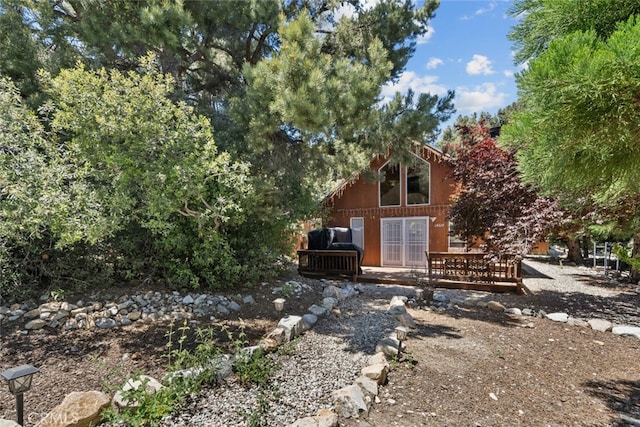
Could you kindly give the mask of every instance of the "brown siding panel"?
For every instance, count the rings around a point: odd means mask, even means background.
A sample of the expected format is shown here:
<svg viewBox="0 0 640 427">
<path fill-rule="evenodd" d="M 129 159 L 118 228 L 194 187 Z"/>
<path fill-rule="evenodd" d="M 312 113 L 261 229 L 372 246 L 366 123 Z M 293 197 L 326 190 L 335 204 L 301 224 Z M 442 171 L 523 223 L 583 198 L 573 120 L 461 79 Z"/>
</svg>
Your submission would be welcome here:
<svg viewBox="0 0 640 427">
<path fill-rule="evenodd" d="M 430 151 L 425 149 L 425 158 L 431 165 L 430 198 L 430 204 L 419 206 L 413 205 L 407 206 L 404 193 L 401 207 L 378 207 L 378 183 L 365 180 L 361 177 L 346 185 L 324 203 L 331 209 L 331 216 L 327 226 L 349 227 L 351 217 L 363 217 L 365 226 L 364 235 L 365 248 L 363 264 L 372 266 L 381 265 L 381 253 L 380 218 L 428 216 L 436 219 L 429 222 L 429 251 L 438 252 L 448 252 L 448 225 L 447 214 L 450 208 L 452 195 L 456 189 L 455 182 L 448 178 L 452 167 L 446 162 L 440 161 Z M 384 163 L 384 158 L 376 158 L 371 164 L 376 168 Z M 405 179 L 405 168 L 401 180 Z"/>
</svg>

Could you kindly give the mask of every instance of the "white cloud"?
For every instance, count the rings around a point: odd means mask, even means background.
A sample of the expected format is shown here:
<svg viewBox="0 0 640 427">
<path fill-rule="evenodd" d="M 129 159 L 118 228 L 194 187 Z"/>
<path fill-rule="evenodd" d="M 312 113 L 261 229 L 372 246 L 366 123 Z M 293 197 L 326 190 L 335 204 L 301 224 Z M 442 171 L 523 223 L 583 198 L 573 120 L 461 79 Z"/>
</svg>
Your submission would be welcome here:
<svg viewBox="0 0 640 427">
<path fill-rule="evenodd" d="M 435 33 L 435 29 L 430 25 L 428 25 L 426 33 L 418 37 L 416 41 L 417 45 L 420 45 L 428 43 Z"/>
<path fill-rule="evenodd" d="M 443 60 L 439 58 L 435 57 L 431 57 L 427 62 L 426 67 L 428 69 L 434 69 L 443 64 Z"/>
<path fill-rule="evenodd" d="M 475 15 L 478 16 L 483 15 L 490 12 L 496 8 L 497 6 L 497 2 L 493 1 L 494 2 L 490 2 L 487 8 L 482 8 L 478 9 L 475 11 Z"/>
<path fill-rule="evenodd" d="M 493 1 L 489 3 L 488 7 L 484 8 L 480 8 L 475 11 L 472 16 L 466 15 L 461 17 L 460 19 L 464 21 L 472 20 L 473 19 L 477 16 L 479 16 L 483 15 L 492 11 L 496 8 L 498 4 L 496 1 Z"/>
<path fill-rule="evenodd" d="M 482 55 L 474 54 L 472 60 L 466 64 L 466 72 L 471 75 L 478 75 L 480 74 L 485 75 L 489 75 L 494 73 L 494 72 L 491 66 L 492 62 L 486 56 Z"/>
<path fill-rule="evenodd" d="M 465 15 L 459 18 L 463 21 L 470 21 L 476 17 L 479 16 L 485 15 L 488 13 L 493 12 L 493 11 L 497 6 L 498 8 L 498 2 L 496 1 L 492 1 L 486 6 L 488 7 L 481 7 L 480 9 L 476 9 L 476 11 L 471 15 Z"/>
<path fill-rule="evenodd" d="M 455 105 L 457 112 L 463 114 L 479 113 L 485 111 L 489 111 L 493 109 L 505 106 L 507 98 L 507 94 L 503 92 L 498 92 L 494 83 L 485 83 L 471 89 L 464 87 L 460 87 L 456 88 Z"/>
<path fill-rule="evenodd" d="M 400 77 L 397 83 L 385 85 L 382 89 L 382 95 L 386 98 L 390 98 L 395 95 L 396 92 L 406 93 L 408 89 L 412 89 L 416 94 L 425 93 L 429 93 L 433 95 L 445 95 L 448 89 L 444 86 L 436 83 L 439 77 L 435 76 L 420 76 L 412 71 L 405 71 Z"/>
<path fill-rule="evenodd" d="M 349 3 L 342 2 L 334 8 L 334 18 L 337 22 L 343 17 L 350 19 L 354 18 L 357 15 L 355 7 Z M 361 5 L 364 10 L 369 10 L 373 8 L 380 0 L 365 0 Z"/>
<path fill-rule="evenodd" d="M 507 69 L 503 71 L 503 75 L 508 78 L 510 78 L 514 76 L 516 74 L 512 71 L 514 70 Z"/>
</svg>

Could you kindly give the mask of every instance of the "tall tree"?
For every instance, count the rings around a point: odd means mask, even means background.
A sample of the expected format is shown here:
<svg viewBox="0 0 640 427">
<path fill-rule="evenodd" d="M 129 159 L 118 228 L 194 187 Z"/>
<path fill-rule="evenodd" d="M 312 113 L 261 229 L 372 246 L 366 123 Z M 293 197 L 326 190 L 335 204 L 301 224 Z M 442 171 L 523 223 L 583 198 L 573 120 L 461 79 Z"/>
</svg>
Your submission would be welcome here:
<svg viewBox="0 0 640 427">
<path fill-rule="evenodd" d="M 615 30 L 619 22 L 626 21 L 629 17 L 640 13 L 640 4 L 634 0 L 537 0 L 515 0 L 508 13 L 519 20 L 509 35 L 509 39 L 514 42 L 516 49 L 514 59 L 517 64 L 522 64 L 537 57 L 545 51 L 552 40 L 562 38 L 574 32 L 592 30 L 599 39 L 607 39 Z"/>
<path fill-rule="evenodd" d="M 608 209 L 629 199 L 640 196 L 640 173 L 637 167 L 640 161 L 638 126 L 640 119 L 636 95 L 640 89 L 640 24 L 634 16 L 618 23 L 610 34 L 598 29 L 590 29 L 565 33 L 550 41 L 544 50 L 529 63 L 529 68 L 518 76 L 517 80 L 524 109 L 513 116 L 511 122 L 504 128 L 502 141 L 510 147 L 517 148 L 519 165 L 526 181 L 534 183 L 546 194 L 555 196 L 566 205 L 575 204 L 579 201 L 589 203 L 594 211 L 611 215 L 606 221 L 612 221 L 620 227 L 632 227 L 637 251 L 640 247 L 640 231 L 637 220 L 628 221 L 627 216 L 639 217 L 637 209 Z"/>
</svg>

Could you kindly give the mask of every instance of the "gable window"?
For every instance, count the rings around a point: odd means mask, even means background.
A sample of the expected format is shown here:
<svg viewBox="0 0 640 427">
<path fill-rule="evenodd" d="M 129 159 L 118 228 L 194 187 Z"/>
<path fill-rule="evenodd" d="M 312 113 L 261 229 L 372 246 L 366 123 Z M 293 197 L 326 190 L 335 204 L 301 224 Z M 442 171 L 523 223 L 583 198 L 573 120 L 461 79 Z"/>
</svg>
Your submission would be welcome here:
<svg viewBox="0 0 640 427">
<path fill-rule="evenodd" d="M 416 157 L 412 165 L 407 166 L 406 183 L 407 205 L 411 205 L 430 204 L 430 167 L 429 163 Z"/>
<path fill-rule="evenodd" d="M 380 169 L 381 180 L 379 184 L 379 188 L 380 206 L 399 206 L 401 202 L 400 199 L 401 195 L 400 166 L 388 163 Z"/>
</svg>

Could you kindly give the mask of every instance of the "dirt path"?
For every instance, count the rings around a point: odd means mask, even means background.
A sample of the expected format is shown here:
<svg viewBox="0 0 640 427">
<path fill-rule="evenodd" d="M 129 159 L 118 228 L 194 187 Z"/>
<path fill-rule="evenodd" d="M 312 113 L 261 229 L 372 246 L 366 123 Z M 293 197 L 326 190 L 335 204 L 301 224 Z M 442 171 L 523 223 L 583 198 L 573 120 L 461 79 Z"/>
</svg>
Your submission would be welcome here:
<svg viewBox="0 0 640 427">
<path fill-rule="evenodd" d="M 351 421 L 345 425 L 354 426 L 625 426 L 629 419 L 640 419 L 640 339 L 625 337 L 537 317 L 510 315 L 475 306 L 465 306 L 439 313 L 430 310 L 410 309 L 418 327 L 406 343 L 407 351 L 403 362 L 391 369 L 388 384 L 380 389 L 379 403 L 374 404 L 367 420 Z M 498 300 L 507 306 L 567 312 L 575 316 L 608 318 L 612 321 L 627 321 L 634 324 L 638 321 L 638 296 L 634 287 L 612 285 L 596 276 L 589 269 L 561 268 L 533 262 L 535 274 L 524 280 L 534 292 L 529 296 L 493 295 L 454 291 L 449 296 L 461 299 Z"/>
</svg>

